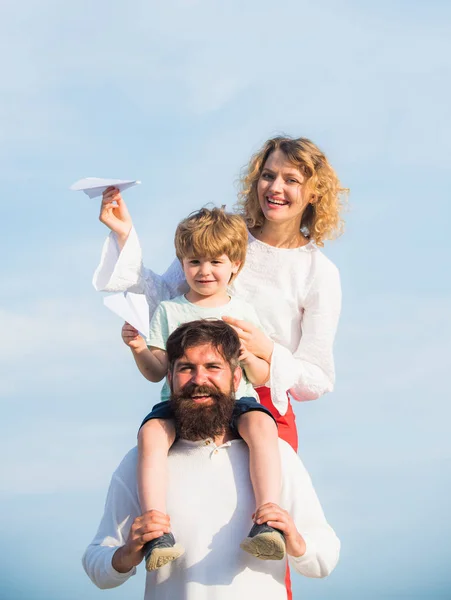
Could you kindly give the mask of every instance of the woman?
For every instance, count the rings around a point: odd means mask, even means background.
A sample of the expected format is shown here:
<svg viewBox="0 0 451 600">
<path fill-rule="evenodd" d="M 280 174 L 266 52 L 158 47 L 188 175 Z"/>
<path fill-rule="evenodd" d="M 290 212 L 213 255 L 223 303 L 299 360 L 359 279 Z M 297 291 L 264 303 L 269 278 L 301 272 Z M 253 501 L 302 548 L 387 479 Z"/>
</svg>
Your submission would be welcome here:
<svg viewBox="0 0 451 600">
<path fill-rule="evenodd" d="M 299 401 L 312 400 L 333 389 L 335 375 L 332 349 L 341 307 L 341 292 L 338 270 L 318 248 L 342 229 L 340 196 L 346 192 L 324 154 L 310 141 L 304 138 L 277 137 L 267 141 L 259 152 L 252 157 L 243 178 L 238 207 L 248 226 L 249 239 L 246 263 L 233 284 L 233 292 L 254 305 L 267 336 L 250 324 L 229 318 L 225 320 L 236 328 L 244 344 L 250 351 L 271 362 L 270 387 L 257 388 L 261 402 L 268 407 L 277 419 L 280 437 L 284 439 L 297 451 L 298 442 L 294 415 L 289 397 Z M 145 293 L 152 313 L 160 301 L 184 293 L 185 280 L 180 264 L 176 260 L 161 277 L 142 267 L 140 245 L 125 204 L 117 190 L 109 188 L 104 195 L 99 219 L 113 231 L 104 247 L 101 262 L 94 276 L 94 287 L 104 291 L 132 291 Z"/>
</svg>

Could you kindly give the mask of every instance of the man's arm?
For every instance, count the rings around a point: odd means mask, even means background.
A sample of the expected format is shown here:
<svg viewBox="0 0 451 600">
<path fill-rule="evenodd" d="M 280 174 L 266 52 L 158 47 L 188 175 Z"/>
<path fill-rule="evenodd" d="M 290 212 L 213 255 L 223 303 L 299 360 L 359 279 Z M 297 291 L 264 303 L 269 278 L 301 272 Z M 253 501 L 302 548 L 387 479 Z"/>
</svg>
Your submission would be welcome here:
<svg viewBox="0 0 451 600">
<path fill-rule="evenodd" d="M 289 533 L 287 541 L 287 551 L 292 567 L 304 576 L 318 578 L 325 577 L 332 572 L 338 561 L 340 549 L 340 541 L 326 520 L 322 508 L 312 484 L 310 477 L 300 459 L 286 442 L 280 441 L 281 459 L 283 470 L 282 506 L 293 526 Z"/>
<path fill-rule="evenodd" d="M 133 449 L 124 459 L 112 478 L 107 497 L 103 516 L 96 535 L 94 539 L 86 550 L 82 560 L 85 571 L 95 585 L 102 589 L 114 588 L 122 584 L 135 574 L 137 565 L 143 560 L 143 547 L 145 543 L 170 531 L 169 517 L 157 511 L 150 511 L 141 516 L 136 487 L 136 449 Z"/>
<path fill-rule="evenodd" d="M 163 535 L 170 532 L 170 520 L 168 516 L 156 510 L 151 510 L 136 518 L 131 526 L 127 541 L 124 546 L 117 549 L 113 555 L 112 560 L 112 567 L 119 573 L 128 573 L 142 561 L 144 557 L 144 545 L 150 541 Z"/>
<path fill-rule="evenodd" d="M 113 556 L 118 549 L 125 545 L 132 524 L 140 512 L 137 494 L 132 492 L 131 485 L 127 482 L 132 480 L 128 473 L 136 472 L 136 451 L 128 454 L 112 477 L 105 504 L 104 512 L 97 532 L 93 540 L 86 550 L 82 559 L 83 566 L 87 574 L 95 585 L 102 589 L 114 588 L 122 584 L 135 574 L 136 569 L 132 567 L 126 572 L 117 571 L 112 564 Z"/>
</svg>

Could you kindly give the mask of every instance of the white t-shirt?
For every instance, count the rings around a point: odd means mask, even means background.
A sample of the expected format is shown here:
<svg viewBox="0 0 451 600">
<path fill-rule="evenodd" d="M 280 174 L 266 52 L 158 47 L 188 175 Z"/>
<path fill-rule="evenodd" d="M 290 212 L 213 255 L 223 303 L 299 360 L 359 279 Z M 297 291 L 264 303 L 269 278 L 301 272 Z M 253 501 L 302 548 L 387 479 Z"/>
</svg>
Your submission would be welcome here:
<svg viewBox="0 0 451 600">
<path fill-rule="evenodd" d="M 185 547 L 185 554 L 175 561 L 146 575 L 145 600 L 258 600 L 286 600 L 285 575 L 287 561 L 262 561 L 242 551 L 239 546 L 250 530 L 255 502 L 249 474 L 249 449 L 242 440 L 234 440 L 217 447 L 212 439 L 197 442 L 178 440 L 169 451 L 167 509 L 175 539 Z M 339 557 L 340 542 L 326 520 L 308 474 L 300 459 L 286 442 L 279 440 L 282 469 L 281 507 L 288 511 L 306 543 L 306 553 L 300 558 L 289 557 L 291 568 L 308 577 L 325 577 L 334 569 Z M 104 589 L 119 586 L 136 573 L 136 568 L 122 575 L 112 568 L 112 557 L 117 548 L 125 544 L 134 519 L 141 514 L 136 483 L 137 448 L 128 453 L 112 477 L 103 516 L 96 535 L 86 551 L 83 560 L 85 571 L 97 586 Z"/>
<path fill-rule="evenodd" d="M 216 307 L 207 307 L 196 305 L 190 302 L 182 295 L 171 300 L 160 302 L 152 318 L 149 331 L 148 345 L 165 350 L 168 337 L 181 324 L 201 319 L 221 319 L 224 315 L 248 321 L 261 328 L 258 317 L 253 307 L 248 303 L 236 297 L 231 297 L 227 304 Z M 258 400 L 258 396 L 252 385 L 246 378 L 244 373 L 235 395 L 237 399 L 245 397 L 252 397 Z M 161 401 L 167 401 L 170 397 L 170 390 L 166 380 L 161 391 Z"/>
</svg>

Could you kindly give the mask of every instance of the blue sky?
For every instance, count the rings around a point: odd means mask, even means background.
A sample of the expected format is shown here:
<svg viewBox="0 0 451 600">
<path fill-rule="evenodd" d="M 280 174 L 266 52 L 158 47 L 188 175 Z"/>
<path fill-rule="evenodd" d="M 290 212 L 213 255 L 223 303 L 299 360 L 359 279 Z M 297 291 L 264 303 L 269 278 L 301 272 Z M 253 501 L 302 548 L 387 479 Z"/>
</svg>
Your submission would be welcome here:
<svg viewBox="0 0 451 600">
<path fill-rule="evenodd" d="M 179 218 L 208 202 L 233 207 L 240 168 L 267 137 L 282 132 L 311 138 L 326 152 L 351 194 L 345 235 L 324 250 L 340 268 L 345 302 L 336 345 L 337 391 L 315 402 L 296 407 L 303 456 L 329 519 L 343 541 L 342 559 L 334 575 L 323 581 L 295 580 L 295 598 L 364 600 L 395 599 L 435 600 L 450 598 L 450 406 L 449 379 L 451 348 L 449 207 L 451 6 L 445 1 L 336 2 L 205 0 L 62 2 L 25 0 L 2 6 L 0 117 L 3 240 L 0 375 L 1 421 L 0 514 L 1 544 L 1 599 L 58 600 L 142 597 L 143 571 L 123 588 L 103 593 L 92 586 L 81 569 L 80 556 L 96 530 L 111 473 L 124 453 L 134 444 L 137 426 L 158 393 L 137 372 L 120 337 L 120 322 L 104 308 L 90 281 L 106 230 L 97 220 L 98 202 L 67 188 L 82 176 L 138 178 L 143 184 L 125 193 L 150 267 L 162 271 L 172 258 L 172 235 Z"/>
</svg>

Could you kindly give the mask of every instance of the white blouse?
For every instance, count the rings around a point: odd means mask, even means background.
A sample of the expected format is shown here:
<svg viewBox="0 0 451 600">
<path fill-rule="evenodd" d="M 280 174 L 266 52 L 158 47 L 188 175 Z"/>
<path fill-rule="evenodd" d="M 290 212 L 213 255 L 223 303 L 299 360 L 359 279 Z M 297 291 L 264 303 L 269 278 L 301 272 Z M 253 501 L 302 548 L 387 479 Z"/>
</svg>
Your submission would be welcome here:
<svg viewBox="0 0 451 600">
<path fill-rule="evenodd" d="M 267 334 L 275 342 L 271 363 L 270 387 L 273 404 L 282 416 L 286 413 L 288 407 L 287 390 L 293 399 L 300 401 L 312 400 L 333 389 L 335 374 L 333 355 L 333 344 L 341 308 L 341 289 L 338 268 L 311 242 L 302 247 L 293 249 L 277 248 L 257 240 L 249 232 L 249 238 L 246 262 L 233 284 L 232 292 L 253 305 Z M 129 290 L 146 295 L 151 316 L 161 301 L 183 294 L 188 290 L 180 262 L 176 259 L 162 276 L 143 267 L 141 246 L 134 227 L 124 247 L 120 253 L 114 233 L 110 234 L 103 247 L 101 261 L 94 275 L 93 283 L 96 290 L 114 292 Z"/>
</svg>

